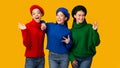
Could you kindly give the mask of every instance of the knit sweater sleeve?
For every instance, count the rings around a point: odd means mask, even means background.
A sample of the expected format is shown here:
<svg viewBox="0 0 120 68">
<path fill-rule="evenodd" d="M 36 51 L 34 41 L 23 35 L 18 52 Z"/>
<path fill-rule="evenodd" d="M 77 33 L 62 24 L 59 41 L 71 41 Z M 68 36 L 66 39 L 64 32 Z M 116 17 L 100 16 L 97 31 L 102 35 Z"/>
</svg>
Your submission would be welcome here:
<svg viewBox="0 0 120 68">
<path fill-rule="evenodd" d="M 72 63 L 75 59 L 75 57 L 71 51 L 69 54 L 69 59 Z"/>
<path fill-rule="evenodd" d="M 45 32 L 47 33 L 51 30 L 50 29 L 53 25 L 53 23 L 51 22 L 50 22 L 46 23 L 46 25 L 47 27 Z"/>
<path fill-rule="evenodd" d="M 98 46 L 100 44 L 100 40 L 99 33 L 98 34 L 97 30 L 93 30 L 92 26 L 91 24 L 91 28 L 90 33 L 92 38 L 91 39 L 92 42 L 94 46 Z"/>
<path fill-rule="evenodd" d="M 96 47 L 97 46 L 100 44 L 100 38 L 98 33 L 97 30 L 93 30 L 93 43 Z"/>
<path fill-rule="evenodd" d="M 32 45 L 31 42 L 30 34 L 28 30 L 29 29 L 24 29 L 26 30 L 20 30 L 22 31 L 23 43 L 25 47 L 29 49 L 29 47 L 30 49 Z"/>
</svg>

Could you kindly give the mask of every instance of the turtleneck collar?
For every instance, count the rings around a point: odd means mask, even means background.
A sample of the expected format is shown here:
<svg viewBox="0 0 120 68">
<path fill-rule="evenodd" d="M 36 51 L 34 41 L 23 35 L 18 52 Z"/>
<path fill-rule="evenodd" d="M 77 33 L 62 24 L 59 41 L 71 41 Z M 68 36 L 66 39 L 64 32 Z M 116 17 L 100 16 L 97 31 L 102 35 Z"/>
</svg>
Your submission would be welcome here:
<svg viewBox="0 0 120 68">
<path fill-rule="evenodd" d="M 56 25 L 63 27 L 65 27 L 65 24 L 60 24 L 56 23 Z"/>
<path fill-rule="evenodd" d="M 77 24 L 75 21 L 73 24 L 73 28 L 80 28 L 86 25 L 88 23 L 86 21 L 82 21 L 84 22 Z"/>
<path fill-rule="evenodd" d="M 39 23 L 37 22 L 33 19 L 32 18 L 32 23 Z"/>
<path fill-rule="evenodd" d="M 40 27 L 40 23 L 38 23 L 33 19 L 32 18 L 31 25 L 36 27 Z"/>
</svg>

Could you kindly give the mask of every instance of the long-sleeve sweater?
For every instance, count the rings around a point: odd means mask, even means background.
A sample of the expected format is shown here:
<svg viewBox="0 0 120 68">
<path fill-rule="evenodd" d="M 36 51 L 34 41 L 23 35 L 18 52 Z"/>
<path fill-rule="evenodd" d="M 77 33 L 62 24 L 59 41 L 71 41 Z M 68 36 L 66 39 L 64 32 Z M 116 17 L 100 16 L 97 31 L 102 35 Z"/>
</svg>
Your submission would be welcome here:
<svg viewBox="0 0 120 68">
<path fill-rule="evenodd" d="M 44 40 L 45 31 L 42 31 L 40 28 L 41 24 L 36 22 L 33 20 L 32 21 L 26 24 L 26 29 L 24 30 L 22 30 L 23 43 L 26 48 L 25 56 L 28 57 L 34 58 L 43 57 L 44 56 L 44 52 L 43 48 Z"/>
<path fill-rule="evenodd" d="M 96 31 L 98 30 L 93 30 L 92 25 L 90 24 L 88 24 L 84 21 L 83 23 L 77 24 L 74 22 L 73 28 L 71 29 L 72 33 L 72 37 L 73 43 L 71 50 L 69 54 L 69 57 L 72 62 L 77 58 L 75 57 L 86 57 L 92 55 L 90 56 L 94 56 L 96 52 L 96 48 L 95 48 L 98 44 L 99 46 L 100 41 L 98 32 Z"/>
<path fill-rule="evenodd" d="M 46 24 L 47 26 L 46 32 L 47 36 L 47 43 L 48 41 L 47 45 L 47 49 L 52 52 L 62 54 L 68 54 L 69 51 L 72 45 L 71 35 L 71 31 L 64 25 L 51 23 L 48 23 Z M 67 38 L 69 34 L 70 38 L 70 42 L 67 44 L 63 42 L 62 43 L 63 37 L 66 37 Z"/>
</svg>

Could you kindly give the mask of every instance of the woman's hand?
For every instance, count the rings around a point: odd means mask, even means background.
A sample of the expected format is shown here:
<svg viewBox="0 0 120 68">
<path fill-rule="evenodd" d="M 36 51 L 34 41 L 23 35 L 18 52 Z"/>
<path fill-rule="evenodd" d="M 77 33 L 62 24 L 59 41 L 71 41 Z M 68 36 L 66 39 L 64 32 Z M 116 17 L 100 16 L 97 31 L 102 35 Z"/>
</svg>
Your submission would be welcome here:
<svg viewBox="0 0 120 68">
<path fill-rule="evenodd" d="M 61 41 L 67 44 L 71 41 L 70 40 L 69 34 L 67 38 L 63 37 L 64 40 Z"/>
<path fill-rule="evenodd" d="M 77 65 L 78 67 L 78 63 L 75 59 L 72 63 L 72 65 L 76 67 Z"/>
<path fill-rule="evenodd" d="M 24 24 L 18 23 L 18 28 L 22 30 L 25 30 L 26 28 L 26 26 Z"/>
<path fill-rule="evenodd" d="M 41 30 L 46 30 L 47 26 L 46 28 L 46 24 L 42 23 L 41 24 Z"/>
<path fill-rule="evenodd" d="M 93 30 L 97 30 L 98 26 L 98 23 L 96 22 L 92 24 L 94 25 L 92 26 Z"/>
</svg>

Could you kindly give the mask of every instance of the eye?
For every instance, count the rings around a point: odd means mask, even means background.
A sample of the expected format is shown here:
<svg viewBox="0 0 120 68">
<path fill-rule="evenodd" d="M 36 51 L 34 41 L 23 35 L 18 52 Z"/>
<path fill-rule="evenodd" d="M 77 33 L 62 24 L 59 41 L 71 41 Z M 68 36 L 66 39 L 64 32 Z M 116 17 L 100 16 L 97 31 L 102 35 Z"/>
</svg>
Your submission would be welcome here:
<svg viewBox="0 0 120 68">
<path fill-rule="evenodd" d="M 35 13 L 32 13 L 32 15 L 35 15 Z"/>
<path fill-rule="evenodd" d="M 38 12 L 38 14 L 41 14 L 41 12 Z"/>
</svg>

